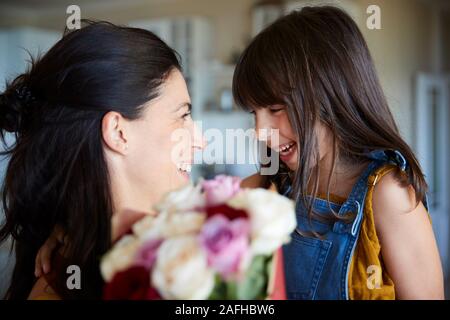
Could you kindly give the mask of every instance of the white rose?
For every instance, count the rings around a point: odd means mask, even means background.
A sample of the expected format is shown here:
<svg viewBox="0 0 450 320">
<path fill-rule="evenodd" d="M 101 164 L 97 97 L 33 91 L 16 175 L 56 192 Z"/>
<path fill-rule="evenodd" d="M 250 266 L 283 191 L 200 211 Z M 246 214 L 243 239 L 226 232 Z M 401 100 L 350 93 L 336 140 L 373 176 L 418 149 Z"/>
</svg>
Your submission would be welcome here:
<svg viewBox="0 0 450 320">
<path fill-rule="evenodd" d="M 228 201 L 228 205 L 238 209 L 243 209 L 247 211 L 250 217 L 251 227 L 251 250 L 254 255 L 261 254 L 272 254 L 277 248 L 290 241 L 290 234 L 296 229 L 296 221 L 295 206 L 293 201 L 274 192 L 263 189 L 245 189 L 234 197 Z"/>
<path fill-rule="evenodd" d="M 194 235 L 186 235 L 172 238 L 164 241 L 158 250 L 156 262 L 152 274 L 152 283 L 164 299 L 187 299 L 200 300 L 207 299 L 211 293 L 214 286 L 214 272 L 208 267 L 206 254 L 199 245 L 198 238 Z"/>
<path fill-rule="evenodd" d="M 194 212 L 190 212 L 168 213 L 167 211 L 155 216 L 147 216 L 137 222 L 132 226 L 132 230 L 135 235 L 144 240 L 160 238 L 164 238 L 193 233 L 198 233 L 201 229 L 206 219 L 206 215 L 204 213 Z"/>
<path fill-rule="evenodd" d="M 204 207 L 206 202 L 206 198 L 204 194 L 201 189 L 201 183 L 195 186 L 191 183 L 186 186 L 178 190 L 167 193 L 163 198 L 162 201 L 155 206 L 156 210 L 161 213 L 166 212 L 171 213 L 183 211 L 192 211 L 197 208 Z"/>
<path fill-rule="evenodd" d="M 135 259 L 137 252 L 140 247 L 141 243 L 135 236 L 130 235 L 126 235 L 118 241 L 114 246 L 101 260 L 100 268 L 103 279 L 107 282 L 111 281 L 113 277 L 117 272 L 125 270 L 131 265 Z"/>
</svg>

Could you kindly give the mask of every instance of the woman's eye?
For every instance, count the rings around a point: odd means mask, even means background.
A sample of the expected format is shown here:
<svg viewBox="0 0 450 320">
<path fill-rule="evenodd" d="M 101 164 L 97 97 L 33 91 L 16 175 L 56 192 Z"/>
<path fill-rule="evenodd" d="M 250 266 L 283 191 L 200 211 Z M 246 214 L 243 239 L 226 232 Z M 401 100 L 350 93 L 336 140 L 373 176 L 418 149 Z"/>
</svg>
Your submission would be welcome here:
<svg viewBox="0 0 450 320">
<path fill-rule="evenodd" d="M 191 110 L 188 111 L 184 114 L 183 114 L 182 118 L 185 119 L 191 116 Z"/>
<path fill-rule="evenodd" d="M 257 113 L 253 110 L 248 113 L 255 115 Z"/>
</svg>

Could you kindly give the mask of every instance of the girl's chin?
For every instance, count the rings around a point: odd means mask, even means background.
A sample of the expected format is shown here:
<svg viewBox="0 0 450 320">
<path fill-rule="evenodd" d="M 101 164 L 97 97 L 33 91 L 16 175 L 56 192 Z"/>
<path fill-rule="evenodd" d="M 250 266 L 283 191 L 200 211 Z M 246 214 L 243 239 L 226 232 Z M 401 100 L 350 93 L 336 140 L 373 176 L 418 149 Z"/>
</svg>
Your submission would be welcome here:
<svg viewBox="0 0 450 320">
<path fill-rule="evenodd" d="M 293 171 L 297 170 L 298 166 L 297 147 L 297 145 L 296 145 L 292 147 L 292 148 L 289 152 L 284 154 L 280 153 L 280 159 L 289 169 Z"/>
<path fill-rule="evenodd" d="M 296 171 L 298 168 L 298 163 L 285 163 L 288 168 L 292 171 Z"/>
</svg>

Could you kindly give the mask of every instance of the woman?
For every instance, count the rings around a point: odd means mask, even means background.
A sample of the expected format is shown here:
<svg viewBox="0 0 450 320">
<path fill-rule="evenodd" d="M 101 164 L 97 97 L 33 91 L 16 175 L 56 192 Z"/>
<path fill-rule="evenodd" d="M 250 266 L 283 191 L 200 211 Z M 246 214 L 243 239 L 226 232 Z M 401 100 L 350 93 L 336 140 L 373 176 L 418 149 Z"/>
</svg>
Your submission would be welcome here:
<svg viewBox="0 0 450 320">
<path fill-rule="evenodd" d="M 152 213 L 152 206 L 165 192 L 184 185 L 189 179 L 187 172 L 192 161 L 194 150 L 203 148 L 201 139 L 187 142 L 176 155 L 172 154 L 173 141 L 172 132 L 179 129 L 185 130 L 195 137 L 189 97 L 176 53 L 150 31 L 116 26 L 109 23 L 97 22 L 67 34 L 40 59 L 34 62 L 29 70 L 11 82 L 0 96 L 0 124 L 2 141 L 6 144 L 6 132 L 13 132 L 16 138 L 14 145 L 6 146 L 5 154 L 10 156 L 4 183 L 3 204 L 6 220 L 0 231 L 0 242 L 12 235 L 16 257 L 16 263 L 7 299 L 45 298 L 100 298 L 102 283 L 98 269 L 99 259 L 110 247 L 112 242 L 125 232 L 131 224 L 143 215 Z M 51 277 L 34 277 L 35 260 L 38 250 L 57 226 L 65 230 L 65 249 L 59 251 L 63 264 L 55 263 Z M 81 290 L 66 290 L 66 265 L 78 265 L 82 271 Z"/>
</svg>

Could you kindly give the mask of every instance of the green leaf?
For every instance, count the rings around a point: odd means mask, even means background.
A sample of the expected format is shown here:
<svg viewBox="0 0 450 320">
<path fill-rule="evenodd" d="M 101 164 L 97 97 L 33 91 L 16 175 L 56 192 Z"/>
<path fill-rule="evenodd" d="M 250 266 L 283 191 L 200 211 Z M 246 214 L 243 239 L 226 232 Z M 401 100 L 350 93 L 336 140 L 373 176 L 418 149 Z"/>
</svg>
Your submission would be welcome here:
<svg viewBox="0 0 450 320">
<path fill-rule="evenodd" d="M 255 256 L 253 259 L 246 273 L 241 281 L 225 281 L 220 278 L 220 276 L 216 276 L 215 282 L 215 286 L 209 298 L 211 300 L 254 300 L 266 298 L 267 288 L 271 265 L 272 257 L 270 256 Z"/>
<path fill-rule="evenodd" d="M 268 282 L 267 266 L 271 258 L 264 256 L 256 256 L 253 260 L 243 281 L 238 284 L 237 291 L 237 298 L 240 299 L 245 300 L 264 299 L 266 295 L 266 290 Z"/>
<path fill-rule="evenodd" d="M 212 300 L 221 300 L 226 299 L 227 293 L 227 286 L 225 282 L 223 281 L 222 280 L 219 275 L 216 275 L 215 280 L 215 285 L 213 289 L 209 298 L 207 299 Z"/>
</svg>

